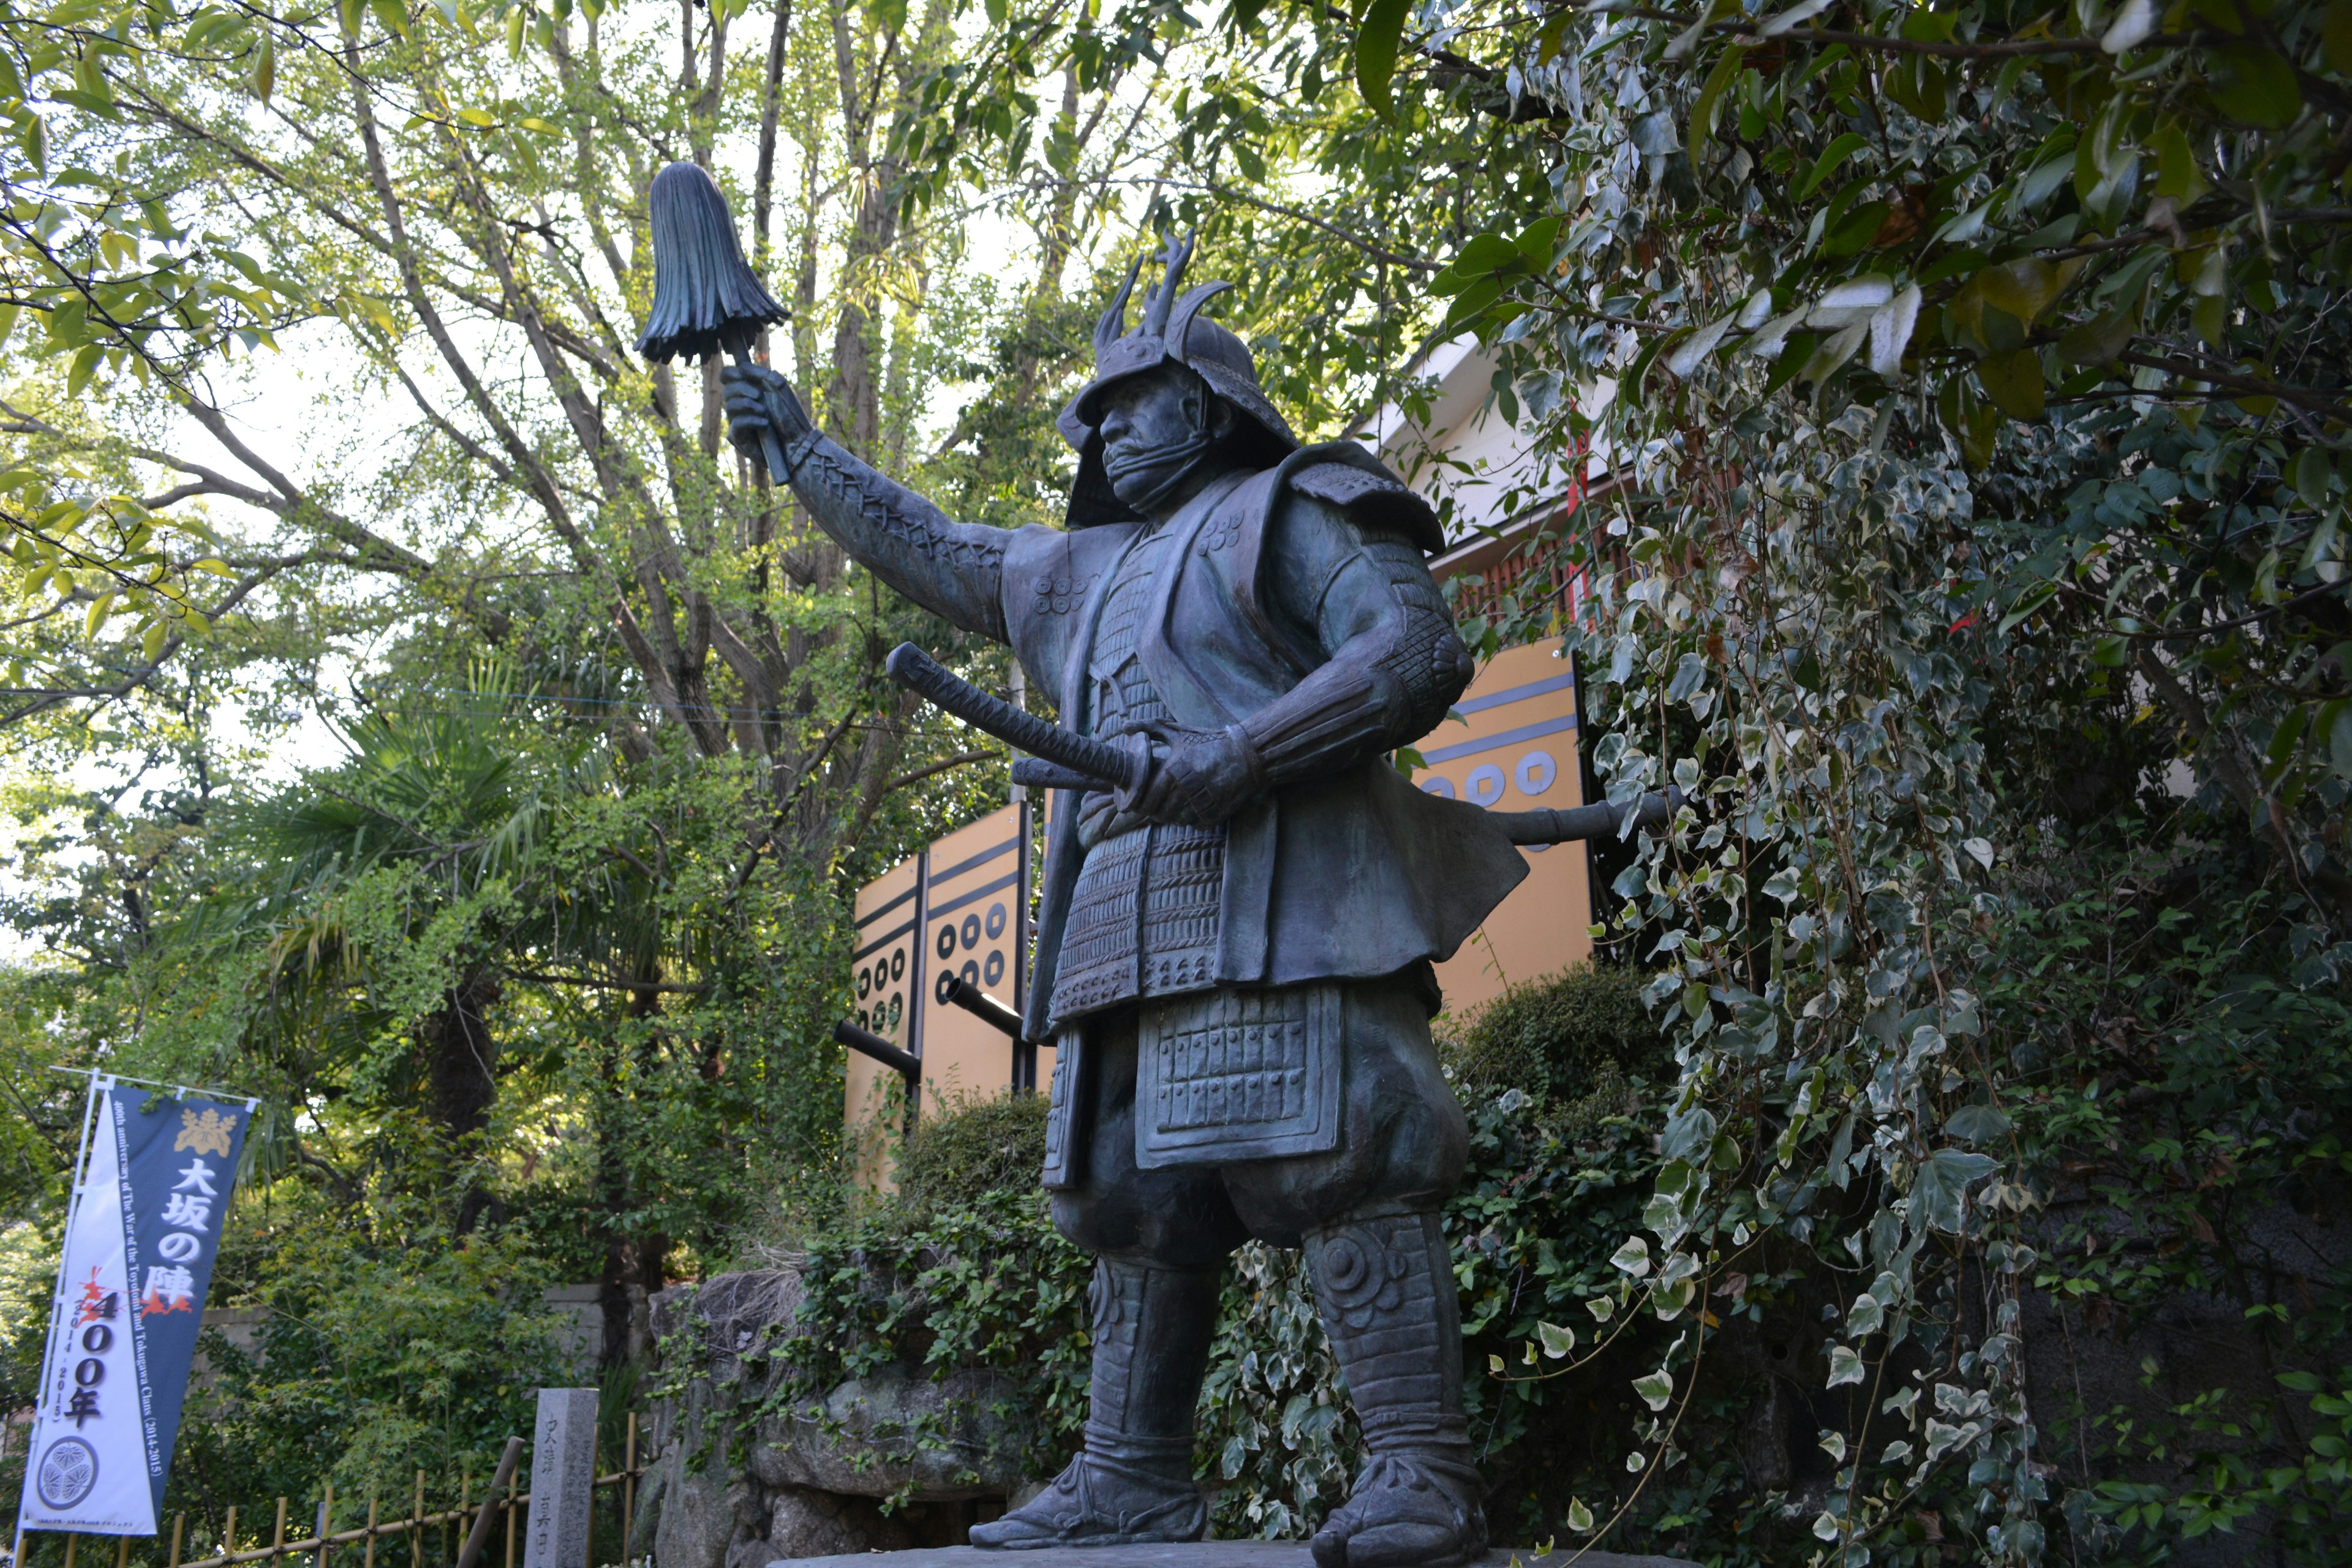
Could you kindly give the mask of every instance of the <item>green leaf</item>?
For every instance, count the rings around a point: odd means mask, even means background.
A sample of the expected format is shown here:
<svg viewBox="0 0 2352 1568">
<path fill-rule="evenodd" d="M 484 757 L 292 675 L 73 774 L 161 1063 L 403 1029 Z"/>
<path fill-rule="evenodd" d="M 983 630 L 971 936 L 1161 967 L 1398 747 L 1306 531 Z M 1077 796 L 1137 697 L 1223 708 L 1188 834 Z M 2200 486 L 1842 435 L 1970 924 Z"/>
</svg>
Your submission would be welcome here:
<svg viewBox="0 0 2352 1568">
<path fill-rule="evenodd" d="M 495 127 L 499 122 L 494 115 L 478 107 L 468 106 L 457 109 L 456 117 L 466 124 L 480 128 Z"/>
<path fill-rule="evenodd" d="M 388 33 L 396 37 L 406 37 L 409 26 L 409 19 L 404 0 L 369 0 L 369 10 Z"/>
<path fill-rule="evenodd" d="M 1987 302 L 2029 325 L 2056 300 L 2082 265 L 2083 258 L 2074 258 L 2072 264 L 2053 263 L 2034 258 L 2027 258 L 1983 268 L 1968 286 Z"/>
<path fill-rule="evenodd" d="M 2191 321 L 2200 338 L 2208 346 L 2219 350 L 2226 347 L 2228 335 L 2228 301 L 2219 294 L 2200 298 L 2190 311 Z"/>
<path fill-rule="evenodd" d="M 1747 50 L 1737 45 L 1725 49 L 1702 86 L 1691 110 L 1688 137 L 1689 157 L 1694 168 L 1700 163 L 1707 141 L 1712 135 L 1726 89 L 1738 79 Z"/>
<path fill-rule="evenodd" d="M 2212 51 L 2216 66 L 2209 79 L 2208 88 L 2217 107 L 2230 118 L 2248 125 L 2281 130 L 2294 121 L 2303 109 L 2303 95 L 2292 65 L 2277 53 L 2250 39 L 2234 39 L 2221 45 Z"/>
<path fill-rule="evenodd" d="M 1545 1355 L 1552 1359 L 1564 1359 L 1572 1352 L 1577 1342 L 1577 1336 L 1573 1329 L 1538 1321 L 1538 1330 Z"/>
<path fill-rule="evenodd" d="M 274 89 L 275 76 L 275 48 L 272 36 L 266 27 L 261 33 L 251 74 L 250 83 L 253 93 L 266 103 L 269 100 Z"/>
<path fill-rule="evenodd" d="M 1359 89 L 1366 102 L 1385 118 L 1391 112 L 1391 87 L 1401 46 L 1402 30 L 1411 8 L 1409 0 L 1373 0 L 1365 9 L 1355 40 L 1355 73 Z"/>
<path fill-rule="evenodd" d="M 1964 1226 L 1963 1197 L 1969 1184 L 2000 1169 L 1998 1163 L 1987 1155 L 1951 1149 L 1940 1149 L 1920 1163 L 1915 1173 L 1912 1196 L 1916 1213 L 1934 1228 L 1957 1235 Z"/>
<path fill-rule="evenodd" d="M 2159 169 L 2154 194 L 2172 199 L 2181 209 L 2192 205 L 2211 189 L 2202 174 L 2187 137 L 2178 126 L 2168 124 L 2158 131 L 2152 141 Z M 2346 0 L 2345 8 L 2352 12 L 2352 0 Z"/>
<path fill-rule="evenodd" d="M 1587 1505 L 1583 1504 L 1580 1498 L 1571 1498 L 1566 1519 L 1569 1528 L 1579 1533 L 1590 1533 L 1594 1527 L 1594 1517 Z"/>
<path fill-rule="evenodd" d="M 113 590 L 109 590 L 97 597 L 89 606 L 85 619 L 85 637 L 94 638 L 110 616 L 119 594 Z"/>
<path fill-rule="evenodd" d="M 1672 1400 L 1674 1394 L 1674 1382 L 1670 1373 L 1662 1369 L 1632 1381 L 1632 1386 L 1652 1411 L 1663 1411 Z"/>
<path fill-rule="evenodd" d="M 1980 361 L 1977 368 L 1979 381 L 1994 405 L 2011 418 L 2030 422 L 2041 419 L 2045 410 L 2045 382 L 2038 353 L 2029 347 Z"/>
<path fill-rule="evenodd" d="M 1855 254 L 1869 246 L 1885 223 L 1892 210 L 1890 204 L 1883 201 L 1873 201 L 1861 204 L 1849 211 L 1826 235 L 1822 248 L 1822 256 L 1832 258 Z"/>
<path fill-rule="evenodd" d="M 1793 200 L 1801 202 L 1811 195 L 1829 175 L 1850 155 L 1867 147 L 1867 140 L 1857 132 L 1849 132 L 1842 134 L 1833 141 L 1790 194 Z"/>
<path fill-rule="evenodd" d="M 2070 329 L 2059 342 L 2059 354 L 2063 363 L 2078 365 L 2112 363 L 2131 342 L 2135 328 L 2134 313 L 2119 305 Z"/>
<path fill-rule="evenodd" d="M 37 112 L 28 111 L 24 116 L 17 129 L 17 145 L 36 172 L 46 174 L 47 153 L 45 118 Z"/>
<path fill-rule="evenodd" d="M 78 397 L 88 384 L 93 375 L 103 352 L 100 344 L 91 343 L 81 348 L 75 356 L 68 370 L 66 391 L 68 398 Z"/>
<path fill-rule="evenodd" d="M 1969 1104 L 1959 1109 L 1946 1121 L 1945 1130 L 1950 1136 L 1970 1143 L 1987 1143 L 1999 1141 L 2007 1135 L 2011 1126 L 2010 1119 L 1996 1108 L 1988 1104 Z"/>
<path fill-rule="evenodd" d="M 2327 500 L 2333 471 L 2328 453 L 2323 447 L 2306 447 L 2297 457 L 2291 468 L 2292 481 L 2298 495 L 2305 504 L 2315 509 L 2325 506 Z"/>
</svg>

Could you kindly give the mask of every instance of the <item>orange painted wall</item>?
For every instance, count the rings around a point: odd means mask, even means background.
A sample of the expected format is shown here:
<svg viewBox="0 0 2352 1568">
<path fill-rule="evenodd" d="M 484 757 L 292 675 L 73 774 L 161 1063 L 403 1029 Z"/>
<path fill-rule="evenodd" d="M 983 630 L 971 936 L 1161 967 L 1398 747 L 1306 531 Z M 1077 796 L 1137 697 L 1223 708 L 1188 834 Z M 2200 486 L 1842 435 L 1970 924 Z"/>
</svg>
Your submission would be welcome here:
<svg viewBox="0 0 2352 1568">
<path fill-rule="evenodd" d="M 1484 665 L 1455 709 L 1462 720 L 1445 720 L 1415 747 L 1430 764 L 1413 774 L 1419 787 L 1497 809 L 1566 808 L 1582 805 L 1573 667 L 1556 639 L 1506 650 Z M 1585 846 L 1570 844 L 1524 849 L 1530 873 L 1453 958 L 1436 967 L 1449 1009 L 1458 1014 L 1498 995 L 1507 986 L 1551 974 L 1591 955 L 1591 897 Z"/>
<path fill-rule="evenodd" d="M 944 1096 L 1007 1092 L 1013 1080 L 1013 1044 L 1005 1036 L 940 995 L 945 976 L 961 973 L 1018 1012 L 1026 979 L 1023 924 L 1029 877 L 1024 807 L 1013 805 L 950 834 L 861 889 L 854 904 L 857 928 L 853 960 L 857 1023 L 922 1058 L 924 1077 L 917 1110 Z M 845 1121 L 861 1142 L 859 1170 L 868 1184 L 887 1184 L 887 1150 L 901 1121 L 890 1109 L 898 1079 L 889 1068 L 852 1051 L 846 1057 L 845 1104 Z M 1039 1050 L 1040 1082 L 1050 1079 L 1053 1051 Z"/>
</svg>

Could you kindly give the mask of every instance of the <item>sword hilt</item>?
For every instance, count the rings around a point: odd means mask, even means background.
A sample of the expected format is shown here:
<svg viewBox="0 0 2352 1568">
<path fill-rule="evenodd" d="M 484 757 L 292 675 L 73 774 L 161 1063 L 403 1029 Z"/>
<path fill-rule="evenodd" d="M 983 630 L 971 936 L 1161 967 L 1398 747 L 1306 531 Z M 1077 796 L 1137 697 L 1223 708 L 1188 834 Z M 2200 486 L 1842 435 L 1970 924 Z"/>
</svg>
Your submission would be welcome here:
<svg viewBox="0 0 2352 1568">
<path fill-rule="evenodd" d="M 904 642 L 892 650 L 885 664 L 891 678 L 945 710 L 1018 749 L 1098 782 L 1101 786 L 1130 795 L 1139 790 L 1150 775 L 1150 761 L 1143 750 L 1128 751 L 1077 733 L 1027 712 L 959 679 L 913 644 Z"/>
<path fill-rule="evenodd" d="M 1011 770 L 1012 784 L 1028 787 L 1069 790 L 1082 792 L 1104 790 L 1108 782 L 1033 756 L 1014 759 Z"/>
<path fill-rule="evenodd" d="M 1583 841 L 1619 835 L 1626 816 L 1634 816 L 1642 826 L 1655 828 L 1664 826 L 1685 802 L 1684 791 L 1671 786 L 1666 792 L 1646 794 L 1637 802 L 1622 807 L 1604 803 L 1571 808 L 1492 813 L 1514 843 L 1545 845 Z"/>
</svg>

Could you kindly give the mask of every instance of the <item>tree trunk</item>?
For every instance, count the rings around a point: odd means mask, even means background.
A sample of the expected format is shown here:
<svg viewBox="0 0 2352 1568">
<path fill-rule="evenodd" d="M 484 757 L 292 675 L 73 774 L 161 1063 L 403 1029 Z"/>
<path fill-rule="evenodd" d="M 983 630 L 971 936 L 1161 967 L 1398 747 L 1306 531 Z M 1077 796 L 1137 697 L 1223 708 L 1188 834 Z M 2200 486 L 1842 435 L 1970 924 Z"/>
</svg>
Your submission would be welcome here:
<svg viewBox="0 0 2352 1568">
<path fill-rule="evenodd" d="M 456 1148 L 483 1130 L 497 1096 L 495 1068 L 497 1049 L 487 1021 L 487 1012 L 499 999 L 502 989 L 496 977 L 477 973 L 465 978 L 444 995 L 442 1005 L 417 1026 L 425 1058 L 428 1114 L 450 1146 Z"/>
<path fill-rule="evenodd" d="M 494 1220 L 503 1218 L 503 1205 L 479 1179 L 471 1161 L 498 1096 L 495 1070 L 497 1049 L 486 1016 L 502 993 L 499 980 L 486 973 L 467 975 L 445 994 L 441 1006 L 421 1022 L 416 1031 L 425 1057 L 427 1114 L 440 1132 L 455 1169 L 459 1196 L 453 1225 L 457 1235 L 468 1235 L 488 1213 Z"/>
<path fill-rule="evenodd" d="M 599 1363 L 609 1368 L 640 1357 L 649 1350 L 650 1325 L 640 1318 L 638 1307 L 666 1284 L 664 1264 L 672 1238 L 658 1231 L 629 1233 L 623 1218 L 633 1205 L 633 1189 L 621 1130 L 613 1120 L 619 1097 L 611 1091 L 620 1079 L 620 1054 L 625 1047 L 616 1039 L 605 1046 L 604 1103 L 599 1110 L 595 1166 L 596 1224 L 601 1233 L 603 1258 L 598 1300 L 604 1325 Z M 658 1011 L 660 993 L 648 989 L 631 992 L 624 1015 L 632 1021 L 651 1017 Z M 648 964 L 637 976 L 650 985 L 660 983 L 659 964 Z"/>
</svg>

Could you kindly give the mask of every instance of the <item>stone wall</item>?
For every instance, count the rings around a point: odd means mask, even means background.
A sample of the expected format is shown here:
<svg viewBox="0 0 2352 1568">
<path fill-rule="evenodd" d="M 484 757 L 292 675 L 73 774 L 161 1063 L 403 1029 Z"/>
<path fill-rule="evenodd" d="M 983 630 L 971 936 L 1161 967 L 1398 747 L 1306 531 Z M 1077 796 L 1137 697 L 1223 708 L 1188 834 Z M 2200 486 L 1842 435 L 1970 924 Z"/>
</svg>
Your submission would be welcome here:
<svg viewBox="0 0 2352 1568">
<path fill-rule="evenodd" d="M 1007 1394 L 992 1374 L 968 1373 L 936 1384 L 920 1369 L 894 1366 L 833 1388 L 823 1400 L 786 1405 L 778 1394 L 787 1370 L 769 1351 L 788 1337 L 802 1295 L 800 1275 L 788 1268 L 727 1275 L 657 1293 L 651 1305 L 658 1360 L 650 1410 L 651 1469 L 641 1488 L 631 1557 L 651 1552 L 661 1568 L 761 1568 L 777 1559 L 963 1543 L 971 1525 L 993 1518 L 1030 1489 L 1004 1457 L 1011 1446 L 990 1407 Z"/>
</svg>

